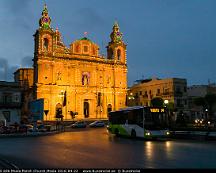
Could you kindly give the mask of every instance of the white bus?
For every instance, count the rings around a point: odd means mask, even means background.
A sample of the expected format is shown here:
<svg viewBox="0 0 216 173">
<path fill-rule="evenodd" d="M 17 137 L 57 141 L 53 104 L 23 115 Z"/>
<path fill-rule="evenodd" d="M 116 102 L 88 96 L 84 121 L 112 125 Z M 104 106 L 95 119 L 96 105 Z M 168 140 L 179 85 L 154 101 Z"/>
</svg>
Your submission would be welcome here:
<svg viewBox="0 0 216 173">
<path fill-rule="evenodd" d="M 109 112 L 109 121 L 108 130 L 112 133 L 117 135 L 128 136 L 135 138 L 136 137 L 140 137 L 148 139 L 154 139 L 168 137 L 170 133 L 168 127 L 168 112 L 165 107 L 160 108 L 154 107 L 133 106 L 135 107 L 129 107 L 122 109 L 118 111 L 113 111 Z"/>
</svg>

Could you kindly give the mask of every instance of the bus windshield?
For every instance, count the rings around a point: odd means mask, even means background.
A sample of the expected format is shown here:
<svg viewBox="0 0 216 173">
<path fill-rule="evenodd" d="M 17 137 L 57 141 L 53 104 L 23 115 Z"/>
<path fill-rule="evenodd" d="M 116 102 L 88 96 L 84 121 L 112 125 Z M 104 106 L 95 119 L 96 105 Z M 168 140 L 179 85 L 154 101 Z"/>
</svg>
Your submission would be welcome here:
<svg viewBox="0 0 216 173">
<path fill-rule="evenodd" d="M 147 107 L 143 110 L 145 110 L 144 117 L 144 123 L 145 129 L 152 130 L 157 130 L 164 129 L 168 127 L 168 116 L 167 111 L 163 108 L 157 108 Z"/>
</svg>

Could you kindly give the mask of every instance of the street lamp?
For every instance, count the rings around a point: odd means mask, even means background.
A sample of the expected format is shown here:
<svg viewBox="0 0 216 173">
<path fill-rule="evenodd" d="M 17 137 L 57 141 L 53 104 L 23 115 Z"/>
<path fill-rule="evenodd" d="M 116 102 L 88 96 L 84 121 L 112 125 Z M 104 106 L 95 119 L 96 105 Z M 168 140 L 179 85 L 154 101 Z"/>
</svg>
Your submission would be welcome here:
<svg viewBox="0 0 216 173">
<path fill-rule="evenodd" d="M 165 107 L 166 106 L 167 106 L 169 102 L 169 100 L 164 100 Z"/>
<path fill-rule="evenodd" d="M 168 124 L 170 127 L 170 115 L 168 106 L 169 100 L 164 100 L 165 107 L 167 108 L 168 114 Z"/>
<path fill-rule="evenodd" d="M 208 109 L 205 109 L 205 113 L 206 119 L 207 121 L 209 119 L 208 114 Z"/>
</svg>

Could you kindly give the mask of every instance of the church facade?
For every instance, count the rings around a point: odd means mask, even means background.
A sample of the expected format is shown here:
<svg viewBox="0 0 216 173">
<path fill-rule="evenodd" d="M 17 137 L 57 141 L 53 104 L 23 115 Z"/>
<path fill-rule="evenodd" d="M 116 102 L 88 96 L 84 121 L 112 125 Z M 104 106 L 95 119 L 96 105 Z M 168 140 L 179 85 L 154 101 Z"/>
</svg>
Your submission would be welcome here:
<svg viewBox="0 0 216 173">
<path fill-rule="evenodd" d="M 34 55 L 34 99 L 44 98 L 44 109 L 48 115 L 44 115 L 44 120 L 55 120 L 59 115 L 63 115 L 63 120 L 72 120 L 72 114 L 76 112 L 76 118 L 80 119 L 91 118 L 96 119 L 107 118 L 108 112 L 112 110 L 117 110 L 125 107 L 127 90 L 127 72 L 126 45 L 122 39 L 122 34 L 119 29 L 118 23 L 116 21 L 110 35 L 111 40 L 107 46 L 107 57 L 101 56 L 99 53 L 99 46 L 86 37 L 84 37 L 71 43 L 70 47 L 66 47 L 62 41 L 60 32 L 51 28 L 51 19 L 49 16 L 47 8 L 45 4 L 39 23 L 39 27 L 34 35 L 35 48 Z"/>
</svg>

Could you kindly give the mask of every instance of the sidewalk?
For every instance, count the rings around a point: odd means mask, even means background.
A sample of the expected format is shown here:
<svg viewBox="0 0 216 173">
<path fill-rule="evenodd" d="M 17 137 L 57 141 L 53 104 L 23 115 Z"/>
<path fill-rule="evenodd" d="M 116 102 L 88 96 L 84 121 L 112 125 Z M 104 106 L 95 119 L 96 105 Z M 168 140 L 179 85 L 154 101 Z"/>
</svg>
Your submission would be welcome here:
<svg viewBox="0 0 216 173">
<path fill-rule="evenodd" d="M 52 131 L 50 132 L 34 132 L 20 133 L 3 134 L 0 134 L 0 138 L 17 137 L 33 137 L 42 136 L 46 136 L 56 134 L 63 132 L 64 131 Z"/>
<path fill-rule="evenodd" d="M 198 139 L 211 140 L 209 139 L 213 140 L 216 140 L 216 132 L 212 131 L 214 132 L 210 131 L 171 131 L 171 136 L 169 137 L 176 139 Z"/>
</svg>

